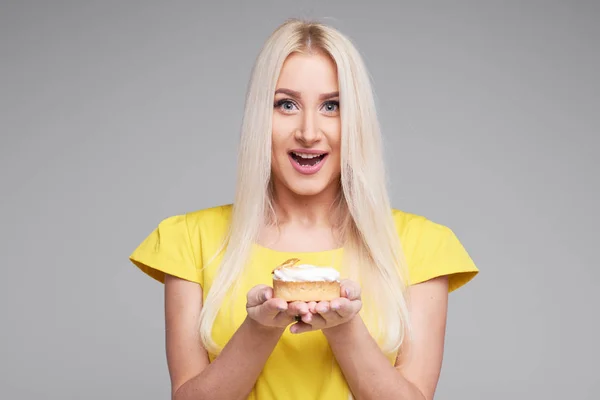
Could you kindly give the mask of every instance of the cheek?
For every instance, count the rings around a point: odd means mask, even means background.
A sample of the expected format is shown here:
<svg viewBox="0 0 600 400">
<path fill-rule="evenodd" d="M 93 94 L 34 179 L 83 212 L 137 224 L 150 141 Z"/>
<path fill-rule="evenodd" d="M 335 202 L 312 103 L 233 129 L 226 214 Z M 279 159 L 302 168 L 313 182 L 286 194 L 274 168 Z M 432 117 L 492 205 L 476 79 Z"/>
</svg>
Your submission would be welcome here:
<svg viewBox="0 0 600 400">
<path fill-rule="evenodd" d="M 285 132 L 284 128 L 280 122 L 275 118 L 277 117 L 273 118 L 272 129 L 272 145 L 273 151 L 276 151 L 278 147 L 280 147 L 284 140 L 285 136 Z"/>
<path fill-rule="evenodd" d="M 327 133 L 328 140 L 331 147 L 335 148 L 339 148 L 341 139 L 341 122 L 339 118 L 337 119 L 331 119 L 323 126 L 323 130 Z"/>
<path fill-rule="evenodd" d="M 272 134 L 271 153 L 272 167 L 276 170 L 280 170 L 284 166 L 287 161 L 288 156 L 286 151 L 287 145 L 287 135 L 282 132 L 275 130 L 275 126 Z"/>
<path fill-rule="evenodd" d="M 272 145 L 272 154 L 271 152 L 272 167 L 276 169 L 280 169 L 284 162 L 287 157 L 287 153 L 284 150 L 284 146 L 281 140 L 279 140 L 274 134 Z"/>
<path fill-rule="evenodd" d="M 274 134 L 278 135 L 283 137 L 288 136 L 296 129 L 297 123 L 296 118 L 288 116 L 283 116 L 275 113 L 272 120 L 272 129 Z"/>
<path fill-rule="evenodd" d="M 330 166 L 335 173 L 339 173 L 341 169 L 341 127 L 339 123 L 337 129 L 331 132 L 329 139 L 329 144 L 331 148 L 333 153 L 331 158 L 331 162 Z"/>
<path fill-rule="evenodd" d="M 326 133 L 327 131 L 327 138 L 329 145 L 335 153 L 336 156 L 339 156 L 339 152 L 341 147 L 341 124 L 339 120 L 335 121 L 332 121 L 327 128 Z"/>
</svg>

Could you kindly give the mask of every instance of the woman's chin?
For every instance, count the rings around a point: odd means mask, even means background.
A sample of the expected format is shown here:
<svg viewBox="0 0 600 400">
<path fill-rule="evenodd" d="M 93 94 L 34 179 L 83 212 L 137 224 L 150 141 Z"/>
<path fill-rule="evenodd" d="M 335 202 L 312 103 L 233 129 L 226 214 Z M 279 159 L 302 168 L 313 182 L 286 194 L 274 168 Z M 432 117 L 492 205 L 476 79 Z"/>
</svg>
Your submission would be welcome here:
<svg viewBox="0 0 600 400">
<path fill-rule="evenodd" d="M 336 197 L 340 189 L 339 182 L 339 175 L 325 174 L 320 175 L 316 174 L 311 176 L 302 176 L 298 177 L 296 173 L 278 175 L 275 171 L 274 183 L 276 191 L 281 193 L 281 191 L 286 192 L 288 195 L 300 197 L 327 196 Z"/>
<path fill-rule="evenodd" d="M 297 189 L 292 189 L 292 194 L 296 196 L 303 197 L 309 197 L 318 196 L 318 195 L 323 193 L 325 189 L 321 188 L 295 188 Z"/>
<path fill-rule="evenodd" d="M 307 197 L 316 196 L 324 194 L 328 192 L 333 192 L 329 182 L 310 181 L 312 182 L 295 182 L 292 184 L 288 185 L 288 189 L 293 195 L 298 196 Z"/>
</svg>

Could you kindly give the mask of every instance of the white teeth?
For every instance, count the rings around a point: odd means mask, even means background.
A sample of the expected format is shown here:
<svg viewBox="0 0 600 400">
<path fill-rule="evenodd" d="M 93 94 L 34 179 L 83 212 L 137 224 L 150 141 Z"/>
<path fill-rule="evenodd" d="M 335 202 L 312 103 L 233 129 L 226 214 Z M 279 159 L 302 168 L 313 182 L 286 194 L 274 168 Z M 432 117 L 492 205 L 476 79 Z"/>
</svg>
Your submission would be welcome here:
<svg viewBox="0 0 600 400">
<path fill-rule="evenodd" d="M 299 153 L 293 152 L 294 155 L 304 159 L 310 159 L 318 157 L 322 155 L 323 154 L 311 154 Z"/>
</svg>

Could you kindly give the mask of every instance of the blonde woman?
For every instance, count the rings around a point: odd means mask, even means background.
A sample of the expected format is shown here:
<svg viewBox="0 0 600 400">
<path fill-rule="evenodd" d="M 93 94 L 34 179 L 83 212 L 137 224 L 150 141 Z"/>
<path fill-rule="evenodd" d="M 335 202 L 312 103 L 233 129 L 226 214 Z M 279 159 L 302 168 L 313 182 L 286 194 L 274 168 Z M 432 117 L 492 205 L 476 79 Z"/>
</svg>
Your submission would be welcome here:
<svg viewBox="0 0 600 400">
<path fill-rule="evenodd" d="M 448 293 L 470 281 L 479 272 L 453 231 L 426 218 L 391 208 L 387 193 L 380 134 L 368 73 L 357 50 L 342 33 L 322 23 L 288 20 L 272 33 L 258 56 L 248 90 L 240 146 L 235 202 L 165 218 L 131 255 L 130 260 L 146 274 L 165 284 L 166 353 L 174 400 L 207 399 L 397 399 L 414 400 L 433 399 L 440 372 L 444 342 Z M 287 302 L 272 295 L 272 268 L 293 256 L 313 265 L 330 265 L 344 277 L 339 298 L 320 302 Z"/>
</svg>

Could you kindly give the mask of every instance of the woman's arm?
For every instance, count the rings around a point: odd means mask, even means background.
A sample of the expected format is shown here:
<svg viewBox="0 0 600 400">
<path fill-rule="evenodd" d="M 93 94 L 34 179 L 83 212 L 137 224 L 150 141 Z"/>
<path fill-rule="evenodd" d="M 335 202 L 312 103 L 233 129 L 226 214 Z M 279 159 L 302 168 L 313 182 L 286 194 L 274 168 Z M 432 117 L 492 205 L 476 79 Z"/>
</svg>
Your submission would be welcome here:
<svg viewBox="0 0 600 400">
<path fill-rule="evenodd" d="M 356 399 L 375 399 L 433 400 L 441 369 L 445 333 L 448 296 L 448 281 L 446 277 L 439 277 L 411 287 L 410 291 L 411 301 L 410 309 L 413 329 L 413 337 L 408 358 L 401 367 L 398 359 L 394 367 L 380 350 L 359 315 L 355 315 L 350 321 L 322 330 L 327 338 L 334 354 Z"/>
<path fill-rule="evenodd" d="M 282 314 L 281 305 L 275 301 L 267 301 L 273 296 L 269 287 L 256 287 L 248 293 L 248 307 L 260 308 L 261 317 L 273 321 L 282 326 L 267 326 L 258 322 L 254 318 L 247 317 L 216 359 L 210 364 L 207 352 L 202 345 L 196 323 L 201 310 L 202 290 L 198 284 L 167 275 L 165 282 L 165 308 L 167 361 L 172 385 L 172 398 L 176 400 L 228 399 L 226 400 L 245 399 L 251 391 L 263 367 L 288 323 L 293 321 L 293 316 Z M 290 310 L 290 314 L 294 315 L 305 310 Z"/>
</svg>

